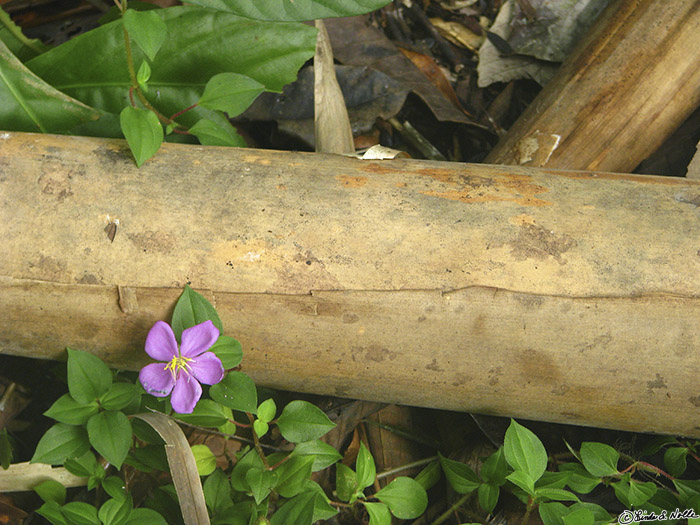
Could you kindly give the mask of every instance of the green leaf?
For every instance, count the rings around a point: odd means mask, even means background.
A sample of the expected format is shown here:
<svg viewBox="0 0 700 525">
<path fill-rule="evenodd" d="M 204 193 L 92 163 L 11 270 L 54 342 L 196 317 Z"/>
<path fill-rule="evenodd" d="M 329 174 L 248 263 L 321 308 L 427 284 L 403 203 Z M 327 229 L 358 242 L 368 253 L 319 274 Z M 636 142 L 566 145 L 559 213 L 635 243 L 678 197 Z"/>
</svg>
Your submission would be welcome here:
<svg viewBox="0 0 700 525">
<path fill-rule="evenodd" d="M 111 387 L 100 399 L 100 404 L 104 410 L 121 410 L 133 403 L 139 399 L 142 391 L 139 386 L 129 383 L 114 383 Z"/>
<path fill-rule="evenodd" d="M 281 433 L 284 438 L 293 443 L 300 443 L 317 439 L 324 435 L 336 426 L 328 418 L 319 408 L 312 404 L 305 401 L 297 400 L 289 403 L 283 410 L 277 421 L 278 426 Z"/>
<path fill-rule="evenodd" d="M 37 513 L 44 517 L 51 523 L 55 525 L 69 525 L 61 512 L 61 508 L 59 504 L 53 501 L 43 504 L 38 510 L 37 508 Z"/>
<path fill-rule="evenodd" d="M 269 494 L 277 482 L 278 476 L 277 472 L 272 471 L 262 468 L 251 468 L 246 473 L 246 480 L 254 497 L 256 504 L 261 503 Z"/>
<path fill-rule="evenodd" d="M 216 468 L 216 458 L 207 445 L 201 444 L 193 445 L 191 447 L 196 463 L 198 472 L 200 476 L 207 476 L 214 472 Z"/>
<path fill-rule="evenodd" d="M 76 502 L 74 501 L 64 505 L 61 509 L 62 514 L 71 525 L 99 525 L 100 521 L 98 517 L 98 510 L 93 506 L 83 502 Z"/>
<path fill-rule="evenodd" d="M 427 491 L 428 490 L 438 483 L 441 477 L 441 469 L 439 461 L 434 461 L 430 463 L 418 473 L 414 479 Z"/>
<path fill-rule="evenodd" d="M 98 516 L 101 521 L 104 525 L 124 525 L 130 517 L 133 507 L 133 502 L 131 496 L 127 496 L 125 497 L 108 499 L 99 509 Z"/>
<path fill-rule="evenodd" d="M 480 473 L 481 477 L 485 482 L 494 484 L 498 486 L 503 485 L 509 472 L 509 468 L 505 458 L 503 447 L 501 447 L 488 457 L 484 462 L 481 468 Z"/>
<path fill-rule="evenodd" d="M 629 483 L 629 477 L 623 479 L 623 480 L 618 482 L 614 482 L 610 484 L 611 485 L 617 498 L 626 508 L 631 508 L 631 503 L 629 497 L 630 484 Z"/>
<path fill-rule="evenodd" d="M 228 11 L 244 17 L 262 20 L 301 21 L 327 18 L 352 16 L 367 13 L 378 9 L 387 4 L 388 0 L 309 0 L 294 2 L 287 0 L 268 0 L 264 2 L 253 0 L 194 0 L 189 3 L 224 11 Z"/>
<path fill-rule="evenodd" d="M 223 405 L 232 409 L 255 414 L 257 410 L 257 392 L 253 380 L 243 372 L 231 371 L 226 375 L 222 381 L 214 385 L 210 389 L 210 395 L 214 400 Z"/>
<path fill-rule="evenodd" d="M 229 483 L 228 477 L 224 474 L 222 470 L 217 468 L 211 475 L 207 477 L 203 484 L 203 490 L 206 503 L 211 513 L 214 515 L 232 506 L 233 502 L 231 496 L 231 487 Z"/>
<path fill-rule="evenodd" d="M 33 73 L 12 54 L 4 43 L 0 41 L 0 120 L 3 130 L 50 133 L 64 132 L 82 123 L 98 119 L 100 112 L 60 92 Z"/>
<path fill-rule="evenodd" d="M 241 137 L 233 126 L 227 121 L 219 121 L 215 122 L 207 119 L 201 119 L 190 128 L 189 132 L 197 137 L 197 138 L 202 145 L 213 146 L 247 147 L 246 141 Z M 224 368 L 232 368 L 238 365 L 228 366 Z"/>
<path fill-rule="evenodd" d="M 336 493 L 338 498 L 342 501 L 347 502 L 351 502 L 353 499 L 357 491 L 359 486 L 356 473 L 349 467 L 342 463 L 338 463 L 336 466 Z"/>
<path fill-rule="evenodd" d="M 123 18 L 125 26 L 130 36 L 152 62 L 156 55 L 168 36 L 168 29 L 165 23 L 160 16 L 153 11 L 137 11 L 129 8 L 125 13 Z"/>
<path fill-rule="evenodd" d="M 84 404 L 89 404 L 97 399 L 109 390 L 112 385 L 112 376 L 111 372 L 107 366 L 99 357 L 84 351 L 74 350 L 67 348 L 68 355 L 67 372 L 68 386 L 70 394 L 77 403 Z"/>
<path fill-rule="evenodd" d="M 121 129 L 134 156 L 137 166 L 139 167 L 157 152 L 164 138 L 163 129 L 156 115 L 152 112 L 148 110 L 128 106 L 121 111 L 120 118 L 120 123 Z"/>
<path fill-rule="evenodd" d="M 674 485 L 679 494 L 681 503 L 686 505 L 689 499 L 695 496 L 700 495 L 700 480 L 681 480 L 677 479 L 672 481 Z"/>
<path fill-rule="evenodd" d="M 540 517 L 545 525 L 563 525 L 563 517 L 569 513 L 569 509 L 563 504 L 559 502 L 546 502 L 539 505 L 538 509 Z"/>
<path fill-rule="evenodd" d="M 89 450 L 90 443 L 84 427 L 69 425 L 62 423 L 58 423 L 50 428 L 39 441 L 35 452 L 30 462 L 32 463 L 61 464 L 68 458 L 79 457 Z"/>
<path fill-rule="evenodd" d="M 567 481 L 567 485 L 576 492 L 582 494 L 588 494 L 597 486 L 601 483 L 601 477 L 592 476 L 582 465 L 574 463 L 567 463 L 565 464 L 560 464 L 558 468 L 562 471 L 571 473 L 571 475 Z"/>
<path fill-rule="evenodd" d="M 391 515 L 388 506 L 383 503 L 377 503 L 363 502 L 364 506 L 368 513 L 370 519 L 369 521 L 369 525 L 391 525 Z"/>
<path fill-rule="evenodd" d="M 99 476 L 101 472 L 104 477 L 104 469 L 100 466 L 99 466 L 93 453 L 89 450 L 81 456 L 74 458 L 66 459 L 64 466 L 68 471 L 77 476 L 84 477 Z"/>
<path fill-rule="evenodd" d="M 601 477 L 614 475 L 618 473 L 617 465 L 619 458 L 619 453 L 613 448 L 603 443 L 591 442 L 584 442 L 581 446 L 580 453 L 582 462 L 587 471 L 594 476 Z"/>
<path fill-rule="evenodd" d="M 101 485 L 105 492 L 113 498 L 120 499 L 126 498 L 127 494 L 125 485 L 123 481 L 119 477 L 115 476 L 110 476 L 102 481 Z"/>
<path fill-rule="evenodd" d="M 480 479 L 472 469 L 465 464 L 446 458 L 439 453 L 440 463 L 447 479 L 451 486 L 457 493 L 464 494 L 468 494 L 477 489 L 481 483 Z"/>
<path fill-rule="evenodd" d="M 375 497 L 387 505 L 394 516 L 400 519 L 413 519 L 418 517 L 425 512 L 427 505 L 427 494 L 421 485 L 411 478 L 405 477 L 398 477 L 375 494 Z"/>
<path fill-rule="evenodd" d="M 551 488 L 562 489 L 566 486 L 568 481 L 572 474 L 569 472 L 552 472 L 546 471 L 535 484 L 536 488 L 539 489 Z"/>
<path fill-rule="evenodd" d="M 630 481 L 629 490 L 627 496 L 631 505 L 637 507 L 645 503 L 655 494 L 658 489 L 656 485 L 652 482 L 640 482 L 633 480 Z"/>
<path fill-rule="evenodd" d="M 522 470 L 516 470 L 507 476 L 507 479 L 530 495 L 534 496 L 535 490 L 534 486 L 535 480 L 526 472 Z"/>
<path fill-rule="evenodd" d="M 358 480 L 359 488 L 363 489 L 373 484 L 376 477 L 376 468 L 374 460 L 371 454 L 361 441 L 360 447 L 356 461 L 356 471 Z"/>
<path fill-rule="evenodd" d="M 39 39 L 28 39 L 22 32 L 21 28 L 14 23 L 9 15 L 0 8 L 0 39 L 19 60 L 23 62 L 32 58 L 50 49 L 42 43 Z"/>
<path fill-rule="evenodd" d="M 547 462 L 547 455 L 544 446 L 534 433 L 518 423 L 514 420 L 512 420 L 506 432 L 504 443 L 504 451 L 506 460 L 511 467 L 516 470 L 520 470 L 526 473 L 535 481 L 539 479 L 546 470 Z"/>
<path fill-rule="evenodd" d="M 12 448 L 7 431 L 4 427 L 0 432 L 0 465 L 4 471 L 8 469 L 12 462 L 13 455 Z"/>
<path fill-rule="evenodd" d="M 210 320 L 222 335 L 223 331 L 223 326 L 216 310 L 206 298 L 186 285 L 181 295 L 176 304 L 172 318 L 172 328 L 178 341 L 180 341 L 182 332 L 186 329 Z"/>
<path fill-rule="evenodd" d="M 328 520 L 337 515 L 339 510 L 330 505 L 330 501 L 323 490 L 318 483 L 310 480 L 306 482 L 307 490 L 313 491 L 316 493 L 316 497 L 314 501 L 314 512 L 312 520 L 315 523 L 320 520 Z"/>
<path fill-rule="evenodd" d="M 560 501 L 571 501 L 578 502 L 579 500 L 577 496 L 571 492 L 563 489 L 557 488 L 537 488 L 534 493 L 536 498 L 540 499 L 544 499 Z"/>
<path fill-rule="evenodd" d="M 314 458 L 311 471 L 316 472 L 322 470 L 342 459 L 342 455 L 332 446 L 320 440 L 314 440 L 297 444 L 292 454 L 298 456 L 310 456 Z"/>
<path fill-rule="evenodd" d="M 234 368 L 240 364 L 242 360 L 242 350 L 241 343 L 232 337 L 220 335 L 216 342 L 209 350 L 215 354 L 220 359 L 225 370 Z"/>
<path fill-rule="evenodd" d="M 44 502 L 55 502 L 60 505 L 65 504 L 66 494 L 66 489 L 62 484 L 57 481 L 52 479 L 48 479 L 33 487 L 34 490 Z"/>
<path fill-rule="evenodd" d="M 151 69 L 147 61 L 143 60 L 138 70 L 137 75 L 137 83 L 146 94 L 148 90 L 147 83 L 150 78 L 151 74 Z"/>
<path fill-rule="evenodd" d="M 685 471 L 687 467 L 687 463 L 686 458 L 689 452 L 687 448 L 683 447 L 673 447 L 666 449 L 664 456 L 664 463 L 669 474 L 675 477 L 680 477 Z"/>
<path fill-rule="evenodd" d="M 215 401 L 207 399 L 202 399 L 196 405 L 192 413 L 188 414 L 174 414 L 175 418 L 196 426 L 211 427 L 218 427 L 226 423 L 229 419 L 225 407 Z"/>
<path fill-rule="evenodd" d="M 481 508 L 488 513 L 491 513 L 495 507 L 498 501 L 500 490 L 498 486 L 487 483 L 482 483 L 478 489 L 478 500 Z"/>
<path fill-rule="evenodd" d="M 236 117 L 248 108 L 253 102 L 265 89 L 264 85 L 249 77 L 235 73 L 222 73 L 212 76 L 205 88 L 204 92 L 198 103 L 202 107 L 226 112 L 229 118 Z"/>
<path fill-rule="evenodd" d="M 588 510 L 593 514 L 594 518 L 596 524 L 601 525 L 608 524 L 612 522 L 612 517 L 604 508 L 599 505 L 591 503 L 585 502 L 580 502 L 574 504 L 569 507 L 569 511 L 572 512 L 576 511 L 581 508 L 584 508 Z"/>
<path fill-rule="evenodd" d="M 117 468 L 120 468 L 130 449 L 132 442 L 132 432 L 131 425 L 126 415 L 119 411 L 106 411 L 94 415 L 89 420 L 87 424 L 87 431 L 91 445 L 106 459 Z"/>
<path fill-rule="evenodd" d="M 275 470 L 278 474 L 278 480 L 275 489 L 282 497 L 291 498 L 300 493 L 305 487 L 306 482 L 310 479 L 314 458 L 307 456 L 294 456 L 281 465 Z"/>
<path fill-rule="evenodd" d="M 314 504 L 317 494 L 313 491 L 308 491 L 294 497 L 279 508 L 272 517 L 270 521 L 271 525 L 312 525 L 314 510 Z"/>
<path fill-rule="evenodd" d="M 269 428 L 269 424 L 261 420 L 258 419 L 253 422 L 253 428 L 255 432 L 259 438 L 263 436 L 268 432 Z"/>
<path fill-rule="evenodd" d="M 62 423 L 73 425 L 84 425 L 90 417 L 98 412 L 99 408 L 97 401 L 93 401 L 87 404 L 77 403 L 70 394 L 65 394 L 53 403 L 44 415 Z"/>
<path fill-rule="evenodd" d="M 569 512 L 567 515 L 563 517 L 563 521 L 564 525 L 593 525 L 595 521 L 595 518 L 593 514 L 589 509 L 585 508 L 580 508 Z"/>
<path fill-rule="evenodd" d="M 160 445 L 148 445 L 132 449 L 124 462 L 144 472 L 149 472 L 156 470 L 166 472 L 169 470 L 167 458 L 164 446 Z"/>
<path fill-rule="evenodd" d="M 271 422 L 274 418 L 276 414 L 276 404 L 273 398 L 269 398 L 262 402 L 257 409 L 257 415 L 259 419 L 267 423 Z"/>
<path fill-rule="evenodd" d="M 248 492 L 250 489 L 246 477 L 247 472 L 252 468 L 257 468 L 261 469 L 265 466 L 255 450 L 253 449 L 246 453 L 235 465 L 231 474 L 231 485 L 234 490 L 240 492 Z"/>
</svg>

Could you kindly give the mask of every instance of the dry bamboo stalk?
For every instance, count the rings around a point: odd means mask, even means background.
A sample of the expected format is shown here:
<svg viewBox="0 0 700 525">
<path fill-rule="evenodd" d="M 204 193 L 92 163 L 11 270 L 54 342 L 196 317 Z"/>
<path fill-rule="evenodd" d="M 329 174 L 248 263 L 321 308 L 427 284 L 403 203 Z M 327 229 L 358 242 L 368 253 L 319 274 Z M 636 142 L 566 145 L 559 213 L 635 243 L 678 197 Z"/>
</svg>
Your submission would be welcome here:
<svg viewBox="0 0 700 525">
<path fill-rule="evenodd" d="M 371 161 L 328 155 L 167 145 L 138 171 L 122 141 L 12 133 L 0 142 L 0 311 L 0 349 L 11 354 L 60 359 L 65 345 L 94 352 L 114 366 L 135 369 L 149 361 L 142 348 L 148 328 L 158 319 L 167 319 L 185 282 L 204 293 L 218 309 L 227 333 L 242 340 L 245 371 L 262 384 L 284 389 L 629 430 L 663 432 L 700 437 L 697 349 L 700 345 L 700 182 L 681 179 L 405 160 Z"/>
<path fill-rule="evenodd" d="M 605 10 L 590 32 L 543 90 L 487 157 L 488 163 L 571 169 L 630 172 L 662 143 L 700 104 L 700 7 L 697 0 L 638 0 L 634 1 L 618 0 Z"/>
</svg>

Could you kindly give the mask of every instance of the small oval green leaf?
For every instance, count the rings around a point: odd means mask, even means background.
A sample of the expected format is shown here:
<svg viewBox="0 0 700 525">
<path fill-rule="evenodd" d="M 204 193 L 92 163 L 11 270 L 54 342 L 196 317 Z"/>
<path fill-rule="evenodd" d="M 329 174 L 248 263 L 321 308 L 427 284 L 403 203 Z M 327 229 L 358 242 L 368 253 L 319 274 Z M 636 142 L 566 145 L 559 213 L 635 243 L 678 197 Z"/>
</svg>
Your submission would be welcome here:
<svg viewBox="0 0 700 525">
<path fill-rule="evenodd" d="M 283 410 L 277 421 L 278 426 L 281 433 L 284 438 L 293 443 L 298 443 L 317 439 L 324 435 L 336 426 L 319 408 L 312 404 L 305 401 L 297 400 L 289 403 Z"/>
<path fill-rule="evenodd" d="M 134 156 L 137 166 L 139 167 L 157 152 L 163 140 L 163 129 L 157 117 L 153 112 L 129 106 L 122 110 L 120 117 L 120 123 L 121 129 Z"/>
</svg>

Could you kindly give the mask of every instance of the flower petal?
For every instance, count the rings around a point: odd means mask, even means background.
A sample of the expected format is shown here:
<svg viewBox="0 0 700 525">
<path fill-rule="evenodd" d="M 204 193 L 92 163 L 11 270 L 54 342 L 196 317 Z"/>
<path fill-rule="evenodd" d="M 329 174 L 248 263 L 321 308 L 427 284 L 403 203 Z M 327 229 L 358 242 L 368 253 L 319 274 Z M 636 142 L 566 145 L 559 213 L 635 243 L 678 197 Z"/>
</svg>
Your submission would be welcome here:
<svg viewBox="0 0 700 525">
<path fill-rule="evenodd" d="M 158 397 L 166 397 L 173 389 L 175 382 L 171 372 L 165 368 L 164 363 L 152 363 L 142 368 L 139 374 L 139 380 L 147 392 L 152 395 Z"/>
<path fill-rule="evenodd" d="M 224 369 L 220 359 L 212 352 L 206 352 L 193 359 L 188 363 L 191 373 L 199 382 L 210 385 L 216 384 L 223 379 Z"/>
<path fill-rule="evenodd" d="M 202 395 L 202 388 L 198 381 L 191 375 L 182 370 L 179 374 L 172 392 L 171 403 L 174 411 L 178 413 L 191 413 Z"/>
<path fill-rule="evenodd" d="M 182 334 L 182 342 L 180 351 L 182 356 L 187 357 L 195 357 L 201 354 L 210 348 L 215 343 L 219 336 L 219 330 L 213 325 L 212 321 L 209 320 L 184 330 Z"/>
<path fill-rule="evenodd" d="M 157 321 L 149 332 L 145 344 L 145 350 L 148 355 L 154 359 L 167 362 L 171 360 L 173 356 L 178 356 L 178 351 L 177 342 L 171 327 L 166 323 L 162 321 Z"/>
</svg>

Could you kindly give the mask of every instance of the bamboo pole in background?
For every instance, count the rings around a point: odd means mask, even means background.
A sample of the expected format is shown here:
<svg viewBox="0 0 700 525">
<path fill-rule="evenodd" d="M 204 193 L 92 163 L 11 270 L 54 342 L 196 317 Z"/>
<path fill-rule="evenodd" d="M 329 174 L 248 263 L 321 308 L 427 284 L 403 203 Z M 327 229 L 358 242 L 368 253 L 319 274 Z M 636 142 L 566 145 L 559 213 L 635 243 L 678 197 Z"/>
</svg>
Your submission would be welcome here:
<svg viewBox="0 0 700 525">
<path fill-rule="evenodd" d="M 697 349 L 700 345 L 700 182 L 682 179 L 404 160 L 366 161 L 330 155 L 202 147 L 168 144 L 139 170 L 133 164 L 124 141 L 3 132 L 0 147 L 0 352 L 39 358 L 62 358 L 66 346 L 92 351 L 114 366 L 136 370 L 149 361 L 142 348 L 149 328 L 158 319 L 168 320 L 175 301 L 186 282 L 207 296 L 220 312 L 226 333 L 240 339 L 244 348 L 243 369 L 263 385 L 291 390 L 638 431 L 653 431 L 700 437 Z"/>
</svg>

